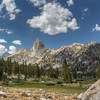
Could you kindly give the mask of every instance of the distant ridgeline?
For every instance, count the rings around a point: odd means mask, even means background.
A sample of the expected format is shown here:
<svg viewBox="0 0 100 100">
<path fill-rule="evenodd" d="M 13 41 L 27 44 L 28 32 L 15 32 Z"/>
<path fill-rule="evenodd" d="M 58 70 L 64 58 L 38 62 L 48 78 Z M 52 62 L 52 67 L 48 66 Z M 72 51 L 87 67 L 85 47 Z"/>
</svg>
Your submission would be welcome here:
<svg viewBox="0 0 100 100">
<path fill-rule="evenodd" d="M 31 50 L 25 49 L 21 49 L 17 51 L 14 54 L 10 55 L 6 53 L 7 56 L 3 56 L 4 60 L 8 60 L 6 59 L 9 58 L 11 59 L 11 62 L 18 62 L 20 65 L 24 63 L 28 65 L 31 65 L 38 64 L 39 68 L 42 68 L 49 69 L 49 68 L 61 70 L 64 60 L 66 60 L 68 67 L 72 73 L 75 73 L 84 75 L 88 74 L 89 76 L 92 72 L 92 74 L 96 72 L 97 67 L 100 63 L 100 43 L 92 42 L 87 44 L 83 44 L 75 43 L 71 45 L 62 47 L 61 48 L 56 50 L 54 49 L 49 49 L 45 47 L 45 46 L 40 39 L 36 39 L 34 42 L 34 44 Z"/>
</svg>

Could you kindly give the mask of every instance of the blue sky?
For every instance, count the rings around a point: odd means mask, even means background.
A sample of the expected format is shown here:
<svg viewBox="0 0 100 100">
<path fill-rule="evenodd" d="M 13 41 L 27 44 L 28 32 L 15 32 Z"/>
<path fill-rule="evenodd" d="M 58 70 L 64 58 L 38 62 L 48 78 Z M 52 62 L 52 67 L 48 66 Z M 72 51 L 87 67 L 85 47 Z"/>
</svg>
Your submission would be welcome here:
<svg viewBox="0 0 100 100">
<path fill-rule="evenodd" d="M 30 49 L 32 47 L 33 43 L 36 38 L 40 38 L 43 42 L 47 48 L 57 49 L 58 48 L 65 45 L 69 45 L 76 42 L 81 43 L 88 43 L 92 41 L 95 41 L 100 42 L 100 0 L 0 0 L 0 54 L 4 53 L 5 52 L 13 53 L 18 49 L 22 48 L 26 48 Z"/>
</svg>

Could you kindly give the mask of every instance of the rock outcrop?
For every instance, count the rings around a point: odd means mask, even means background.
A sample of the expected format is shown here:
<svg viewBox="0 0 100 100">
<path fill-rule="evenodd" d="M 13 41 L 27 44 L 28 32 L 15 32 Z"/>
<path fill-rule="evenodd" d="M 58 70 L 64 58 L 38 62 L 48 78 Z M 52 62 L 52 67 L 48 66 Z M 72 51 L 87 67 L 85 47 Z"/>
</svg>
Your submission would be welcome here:
<svg viewBox="0 0 100 100">
<path fill-rule="evenodd" d="M 90 73 L 96 71 L 96 66 L 100 64 L 100 43 L 94 42 L 93 42 L 86 44 L 75 43 L 71 45 L 62 47 L 60 49 L 54 50 L 56 49 L 51 49 L 45 48 L 45 47 L 41 40 L 40 39 L 36 39 L 38 40 L 35 40 L 34 44 L 31 50 L 23 49 L 18 50 L 17 52 L 7 57 L 4 58 L 7 59 L 8 57 L 11 58 L 12 61 L 17 61 L 19 63 L 23 63 L 24 61 L 28 64 L 33 64 L 38 63 L 40 67 L 47 67 L 45 68 L 52 66 L 54 68 L 59 67 L 57 68 L 61 68 L 62 66 L 63 60 L 66 59 L 69 67 L 73 72 L 74 69 L 74 73 L 76 70 L 76 72 L 80 72 L 84 74 L 86 73 Z"/>
<path fill-rule="evenodd" d="M 11 55 L 7 52 L 6 52 L 1 56 L 4 58 L 9 56 Z"/>
<path fill-rule="evenodd" d="M 33 51 L 37 52 L 40 51 L 45 48 L 45 46 L 40 39 L 36 39 L 34 42 L 34 44 L 31 50 L 31 52 L 35 52 Z"/>
<path fill-rule="evenodd" d="M 46 49 L 45 46 L 40 39 L 36 39 L 34 42 L 34 44 L 31 50 L 30 51 L 32 56 L 35 56 L 40 57 L 41 55 L 42 54 L 43 54 Z"/>
<path fill-rule="evenodd" d="M 100 100 L 100 80 L 99 80 L 91 86 L 82 96 L 81 100 Z"/>
</svg>

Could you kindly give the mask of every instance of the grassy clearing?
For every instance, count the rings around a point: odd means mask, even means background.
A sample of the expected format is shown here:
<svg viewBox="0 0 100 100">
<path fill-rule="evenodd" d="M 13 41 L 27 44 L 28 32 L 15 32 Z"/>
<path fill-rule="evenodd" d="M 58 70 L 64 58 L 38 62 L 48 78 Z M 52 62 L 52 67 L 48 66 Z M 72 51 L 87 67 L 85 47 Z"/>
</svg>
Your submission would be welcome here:
<svg viewBox="0 0 100 100">
<path fill-rule="evenodd" d="M 89 84 L 92 83 L 90 84 L 94 83 L 94 80 L 90 81 L 92 80 L 88 81 L 80 81 L 81 85 L 78 86 L 76 85 L 75 86 L 71 84 L 69 85 L 65 85 L 59 84 L 61 80 L 60 81 L 58 80 L 52 80 L 52 82 L 51 82 L 50 78 L 49 80 L 42 81 L 44 82 L 42 83 L 39 81 L 34 81 L 28 82 L 30 81 L 16 80 L 12 80 L 12 83 L 8 84 L 9 85 L 1 84 L 2 85 L 7 87 L 20 88 L 26 88 L 37 89 L 41 88 L 46 90 L 48 92 L 52 92 L 67 93 L 69 94 L 72 93 L 70 94 L 75 93 L 79 93 L 83 92 L 87 90 L 87 87 L 84 87 L 84 86 Z M 78 83 L 74 83 L 76 84 Z"/>
</svg>

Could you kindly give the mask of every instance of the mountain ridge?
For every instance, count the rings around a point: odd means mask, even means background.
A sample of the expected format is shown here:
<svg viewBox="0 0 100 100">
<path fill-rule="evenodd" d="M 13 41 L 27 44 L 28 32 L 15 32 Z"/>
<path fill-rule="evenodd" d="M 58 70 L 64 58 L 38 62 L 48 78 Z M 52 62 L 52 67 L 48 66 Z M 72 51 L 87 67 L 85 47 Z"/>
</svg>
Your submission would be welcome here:
<svg viewBox="0 0 100 100">
<path fill-rule="evenodd" d="M 34 44 L 31 50 L 25 49 L 21 49 L 17 51 L 13 54 L 9 56 L 4 58 L 4 59 L 11 58 L 12 61 L 15 61 L 19 63 L 20 64 L 24 62 L 26 62 L 28 64 L 35 64 L 35 63 L 39 64 L 40 67 L 48 67 L 52 66 L 54 68 L 58 68 L 60 69 L 62 67 L 63 61 L 65 58 L 67 62 L 69 67 L 71 70 L 76 69 L 74 70 L 80 71 L 85 70 L 86 73 L 94 71 L 96 71 L 96 67 L 99 63 L 100 65 L 100 43 L 94 42 L 93 42 L 86 44 L 75 43 L 71 45 L 60 47 L 62 48 L 56 49 L 49 49 L 45 47 L 45 46 L 40 39 L 36 39 L 34 42 Z"/>
</svg>

